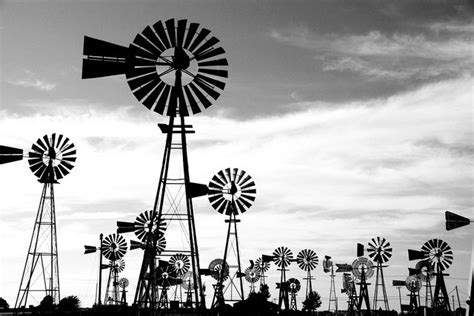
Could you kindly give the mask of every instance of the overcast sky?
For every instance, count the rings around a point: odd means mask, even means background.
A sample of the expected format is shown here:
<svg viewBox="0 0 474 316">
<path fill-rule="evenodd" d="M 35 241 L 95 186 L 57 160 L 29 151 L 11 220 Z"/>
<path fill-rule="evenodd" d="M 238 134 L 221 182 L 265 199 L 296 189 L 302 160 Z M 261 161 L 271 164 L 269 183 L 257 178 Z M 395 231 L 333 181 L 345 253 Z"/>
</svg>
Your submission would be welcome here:
<svg viewBox="0 0 474 316">
<path fill-rule="evenodd" d="M 466 1 L 174 1 L 0 1 L 1 52 L 0 144 L 28 149 L 37 138 L 56 131 L 70 137 L 79 151 L 76 167 L 56 188 L 61 295 L 78 295 L 86 307 L 94 301 L 98 257 L 82 255 L 84 244 L 96 244 L 98 233 L 114 233 L 117 220 L 132 221 L 139 212 L 152 208 L 165 140 L 155 124 L 167 119 L 149 111 L 135 100 L 123 76 L 81 81 L 82 47 L 85 35 L 128 46 L 138 32 L 159 20 L 184 18 L 208 28 L 220 39 L 229 60 L 229 80 L 221 97 L 210 109 L 189 119 L 197 133 L 188 138 L 191 180 L 206 184 L 217 171 L 228 166 L 242 168 L 252 175 L 257 184 L 258 198 L 250 211 L 242 216 L 239 231 L 243 264 L 284 244 L 296 254 L 303 248 L 312 248 L 321 256 L 332 255 L 336 263 L 351 263 L 356 256 L 356 242 L 367 243 L 372 237 L 383 236 L 393 243 L 394 254 L 385 273 L 391 308 L 398 308 L 398 294 L 391 284 L 393 279 L 404 279 L 413 263 L 408 261 L 407 248 L 419 249 L 428 239 L 441 238 L 450 244 L 456 257 L 447 277 L 448 293 L 458 284 L 462 301 L 467 298 L 472 226 L 449 232 L 444 231 L 444 210 L 451 210 L 473 218 L 473 157 L 472 74 L 473 6 Z M 0 294 L 13 306 L 42 187 L 23 162 L 0 166 Z M 216 213 L 205 198 L 194 201 L 202 266 L 222 255 L 225 238 L 224 217 Z M 129 301 L 133 296 L 142 254 L 138 251 L 126 254 L 127 267 L 123 274 L 131 280 Z M 321 295 L 326 310 L 330 278 L 317 266 L 314 287 Z M 278 278 L 274 265 L 266 282 L 271 283 L 272 299 L 279 297 L 273 286 Z M 305 273 L 293 264 L 288 275 L 302 279 Z M 212 299 L 212 280 L 206 279 L 208 305 Z M 346 308 L 345 297 L 338 293 L 341 307 Z M 342 276 L 337 275 L 336 288 L 339 293 Z"/>
</svg>

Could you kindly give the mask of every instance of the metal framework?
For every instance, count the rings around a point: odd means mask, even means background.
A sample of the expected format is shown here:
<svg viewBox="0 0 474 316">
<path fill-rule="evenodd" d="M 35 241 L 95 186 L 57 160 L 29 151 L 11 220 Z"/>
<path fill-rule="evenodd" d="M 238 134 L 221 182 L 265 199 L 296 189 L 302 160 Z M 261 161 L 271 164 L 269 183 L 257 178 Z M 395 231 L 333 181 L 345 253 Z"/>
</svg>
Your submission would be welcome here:
<svg viewBox="0 0 474 316">
<path fill-rule="evenodd" d="M 331 256 L 326 255 L 324 260 L 323 261 L 323 269 L 325 273 L 331 272 L 330 273 L 330 281 L 331 279 L 330 287 L 329 300 L 328 307 L 328 311 L 332 311 L 337 312 L 338 310 L 338 302 L 335 287 L 335 280 L 334 265 L 331 259 Z M 334 308 L 332 309 L 331 310 L 332 303 L 334 304 Z"/>
</svg>

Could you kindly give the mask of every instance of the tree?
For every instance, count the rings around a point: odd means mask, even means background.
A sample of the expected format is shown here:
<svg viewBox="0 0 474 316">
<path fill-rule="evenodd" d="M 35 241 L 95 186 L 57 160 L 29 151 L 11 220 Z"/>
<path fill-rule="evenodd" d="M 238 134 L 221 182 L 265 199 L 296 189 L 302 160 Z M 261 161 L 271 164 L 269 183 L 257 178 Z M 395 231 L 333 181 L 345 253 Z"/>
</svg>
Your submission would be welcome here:
<svg viewBox="0 0 474 316">
<path fill-rule="evenodd" d="M 53 305 L 54 301 L 52 296 L 50 295 L 46 295 L 40 303 L 39 307 L 43 310 L 51 310 L 53 309 Z"/>
<path fill-rule="evenodd" d="M 61 299 L 58 306 L 59 310 L 64 311 L 77 311 L 80 306 L 80 300 L 77 296 L 73 295 L 65 297 L 62 299 Z"/>
<path fill-rule="evenodd" d="M 265 300 L 266 300 L 271 297 L 269 290 L 269 288 L 267 284 L 262 284 L 261 283 L 259 292 L 264 298 L 265 296 Z"/>
<path fill-rule="evenodd" d="M 309 292 L 307 297 L 303 303 L 303 311 L 313 311 L 317 309 L 317 308 L 321 306 L 321 302 L 320 295 L 315 291 Z"/>
<path fill-rule="evenodd" d="M 1 297 L 0 298 L 0 310 L 4 310 L 9 309 L 9 305 L 6 300 Z"/>
</svg>

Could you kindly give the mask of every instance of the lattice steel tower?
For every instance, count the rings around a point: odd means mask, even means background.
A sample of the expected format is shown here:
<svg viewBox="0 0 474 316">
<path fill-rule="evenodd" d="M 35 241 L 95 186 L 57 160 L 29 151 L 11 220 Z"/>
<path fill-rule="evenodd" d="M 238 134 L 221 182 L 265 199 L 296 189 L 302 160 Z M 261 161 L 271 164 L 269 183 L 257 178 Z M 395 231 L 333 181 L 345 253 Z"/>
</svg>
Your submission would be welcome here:
<svg viewBox="0 0 474 316">
<path fill-rule="evenodd" d="M 383 264 L 388 261 L 392 255 L 392 249 L 389 242 L 384 238 L 376 237 L 377 238 L 372 238 L 368 245 L 367 251 L 370 258 L 372 258 L 376 263 L 376 278 L 374 295 L 373 302 L 373 311 L 378 310 L 378 303 L 383 302 L 384 309 L 389 312 L 389 304 L 385 285 L 385 281 L 383 275 L 383 268 L 388 267 Z M 378 291 L 380 287 L 382 290 L 382 298 L 380 298 Z"/>
<path fill-rule="evenodd" d="M 168 225 L 167 232 L 177 231 L 180 238 L 169 239 L 168 250 L 163 251 L 162 256 L 172 256 L 178 253 L 182 253 L 190 257 L 193 280 L 194 305 L 204 307 L 205 301 L 201 279 L 198 247 L 192 198 L 207 194 L 207 186 L 195 184 L 190 181 L 187 145 L 187 134 L 194 133 L 184 120 L 186 116 L 197 114 L 212 105 L 212 101 L 217 100 L 225 86 L 224 79 L 228 77 L 227 61 L 224 57 L 225 51 L 218 46 L 219 40 L 211 35 L 210 31 L 186 20 L 170 19 L 163 23 L 159 21 L 151 26 L 147 26 L 141 33 L 137 35 L 128 48 L 85 36 L 84 44 L 83 79 L 125 74 L 128 85 L 137 99 L 150 110 L 169 117 L 168 124 L 159 124 L 160 129 L 166 136 L 166 140 L 157 192 L 152 215 L 158 217 Z M 146 293 L 134 303 L 144 307 L 155 308 L 157 301 L 155 290 L 156 280 L 151 279 L 152 285 L 146 287 Z"/>
<path fill-rule="evenodd" d="M 50 136 L 46 135 L 35 142 L 27 155 L 23 155 L 23 150 L 4 146 L 0 146 L 0 164 L 16 161 L 27 157 L 32 172 L 38 177 L 38 181 L 43 184 L 43 188 L 31 238 L 15 304 L 15 308 L 27 306 L 29 298 L 34 299 L 36 305 L 46 296 L 51 296 L 54 303 L 58 303 L 60 299 L 60 289 L 56 221 L 54 186 L 61 179 L 70 172 L 76 159 L 76 152 L 74 144 L 70 142 L 69 138 L 54 133 Z"/>
</svg>

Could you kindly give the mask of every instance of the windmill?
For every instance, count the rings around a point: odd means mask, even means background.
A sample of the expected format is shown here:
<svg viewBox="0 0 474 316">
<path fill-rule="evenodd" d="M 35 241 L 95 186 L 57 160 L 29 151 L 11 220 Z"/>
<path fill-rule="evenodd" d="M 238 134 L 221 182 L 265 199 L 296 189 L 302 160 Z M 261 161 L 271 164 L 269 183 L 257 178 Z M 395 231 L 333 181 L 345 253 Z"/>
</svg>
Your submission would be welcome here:
<svg viewBox="0 0 474 316">
<path fill-rule="evenodd" d="M 355 279 L 352 274 L 348 272 L 344 272 L 343 275 L 343 288 L 341 289 L 341 293 L 345 293 L 348 297 L 348 306 L 347 311 L 351 313 L 353 312 L 357 304 L 357 295 L 355 283 Z"/>
<path fill-rule="evenodd" d="M 225 221 L 228 225 L 223 261 L 229 264 L 229 269 L 235 269 L 235 273 L 230 274 L 228 285 L 224 289 L 223 284 L 224 280 L 221 279 L 218 286 L 223 288 L 223 294 L 230 288 L 230 298 L 225 300 L 232 302 L 243 300 L 244 296 L 242 278 L 245 275 L 241 269 L 239 242 L 237 230 L 237 223 L 241 221 L 237 219 L 237 215 L 245 213 L 251 206 L 255 200 L 256 190 L 255 183 L 250 175 L 243 170 L 236 168 L 227 168 L 214 175 L 209 184 L 209 193 L 208 197 L 211 204 L 214 209 L 221 214 L 228 216 Z M 234 253 L 235 259 L 229 256 Z M 233 297 L 234 290 L 236 294 L 236 298 Z M 220 300 L 214 300 L 220 303 Z"/>
<path fill-rule="evenodd" d="M 43 188 L 26 259 L 15 304 L 15 308 L 26 306 L 30 297 L 38 302 L 45 296 L 51 296 L 56 305 L 60 299 L 60 290 L 58 258 L 54 185 L 71 171 L 76 160 L 76 150 L 74 144 L 66 137 L 60 134 L 53 133 L 51 136 L 45 135 L 34 143 L 26 155 L 22 149 L 4 146 L 0 146 L 0 164 L 9 163 L 27 158 L 30 169 L 37 178 L 39 182 L 43 184 Z"/>
<path fill-rule="evenodd" d="M 103 266 L 102 262 L 103 252 L 103 234 L 101 233 L 99 237 L 99 247 L 85 245 L 84 247 L 85 249 L 84 254 L 86 254 L 95 253 L 98 249 L 99 253 L 99 274 L 98 279 L 99 277 L 98 284 L 98 294 L 97 296 L 98 306 L 102 305 L 101 297 L 102 281 L 102 272 Z"/>
<path fill-rule="evenodd" d="M 254 293 L 255 291 L 255 283 L 259 281 L 260 277 L 260 276 L 258 272 L 255 268 L 256 267 L 252 268 L 249 267 L 245 269 L 245 277 L 246 281 L 250 283 L 250 293 Z"/>
<path fill-rule="evenodd" d="M 157 216 L 155 211 L 151 210 L 139 214 L 134 222 L 127 222 L 117 221 L 117 233 L 125 233 L 134 232 L 136 236 L 140 241 L 131 240 L 130 245 L 130 250 L 140 249 L 144 250 L 144 253 L 134 300 L 135 304 L 153 309 L 157 308 L 157 281 L 155 273 L 156 269 L 156 260 L 158 255 L 162 253 L 166 246 L 166 241 L 163 235 L 166 229 L 166 224 L 162 221 L 160 216 Z"/>
<path fill-rule="evenodd" d="M 189 23 L 184 19 L 178 20 L 170 19 L 164 22 L 159 21 L 137 34 L 132 43 L 127 47 L 85 36 L 84 41 L 82 78 L 86 79 L 117 75 L 125 75 L 128 84 L 134 96 L 149 110 L 169 117 L 168 124 L 157 124 L 166 137 L 165 146 L 157 192 L 152 214 L 169 223 L 181 234 L 181 240 L 173 238 L 174 243 L 165 254 L 170 256 L 177 253 L 184 253 L 190 257 L 193 274 L 194 297 L 195 305 L 204 307 L 205 301 L 200 274 L 199 255 L 192 198 L 207 194 L 207 186 L 190 182 L 186 135 L 194 132 L 191 125 L 186 124 L 185 117 L 199 113 L 211 106 L 213 101 L 217 100 L 225 86 L 224 80 L 228 77 L 227 66 L 224 49 L 218 45 L 220 40 L 211 35 L 211 31 L 202 27 L 197 23 Z M 156 294 L 153 285 L 138 290 L 144 294 L 136 297 L 135 303 L 143 307 L 155 308 Z M 144 255 L 144 262 L 150 259 Z"/>
<path fill-rule="evenodd" d="M 169 263 L 171 266 L 173 271 L 176 276 L 182 280 L 183 280 L 183 276 L 189 271 L 190 267 L 190 258 L 185 255 L 181 253 L 177 253 L 170 258 Z M 179 300 L 182 304 L 183 297 L 181 289 L 184 287 L 180 286 L 175 288 L 175 300 L 179 288 Z M 192 296 L 191 298 L 191 303 L 192 301 Z"/>
<path fill-rule="evenodd" d="M 214 294 L 212 303 L 211 307 L 220 307 L 224 306 L 224 302 L 223 289 L 222 281 L 226 281 L 229 276 L 229 265 L 222 259 L 215 259 L 210 262 L 208 269 L 208 274 L 218 282 L 212 286 L 214 286 Z"/>
<path fill-rule="evenodd" d="M 120 301 L 122 305 L 127 305 L 126 293 L 127 293 L 126 289 L 129 285 L 129 280 L 126 278 L 122 278 L 118 280 L 119 286 L 121 289 L 121 299 Z"/>
<path fill-rule="evenodd" d="M 119 296 L 120 296 L 119 282 L 118 281 L 119 273 L 125 269 L 125 261 L 121 258 L 126 254 L 127 250 L 127 243 L 124 237 L 120 235 L 116 234 L 111 234 L 104 238 L 102 245 L 102 254 L 105 258 L 109 260 L 109 264 L 104 267 L 109 269 L 109 275 L 106 290 L 104 301 L 105 305 L 116 305 L 120 304 Z"/>
<path fill-rule="evenodd" d="M 356 284 L 359 285 L 359 300 L 357 304 L 357 309 L 358 311 L 362 310 L 363 303 L 365 303 L 366 309 L 368 311 L 370 311 L 370 303 L 367 284 L 368 286 L 371 283 L 367 283 L 367 279 L 371 278 L 373 276 L 374 272 L 373 268 L 373 264 L 370 260 L 365 257 L 361 256 L 353 261 L 352 266 L 352 272 L 355 278 L 360 281 Z"/>
<path fill-rule="evenodd" d="M 190 271 L 185 272 L 180 278 L 182 279 L 181 286 L 185 291 L 186 295 L 186 302 L 184 302 L 183 307 L 187 308 L 191 308 L 192 306 L 192 297 L 193 283 L 194 277 L 192 272 Z"/>
<path fill-rule="evenodd" d="M 406 278 L 405 283 L 407 289 L 408 289 L 409 293 L 410 301 L 409 305 L 411 310 L 414 311 L 418 308 L 419 304 L 419 292 L 422 286 L 422 282 L 419 276 L 417 275 L 411 275 Z"/>
<path fill-rule="evenodd" d="M 334 269 L 334 265 L 331 259 L 332 259 L 331 256 L 326 255 L 324 260 L 323 261 L 323 271 L 326 273 L 332 273 L 330 274 L 331 282 L 330 287 L 329 302 L 328 311 L 332 311 L 333 311 L 337 312 L 338 308 L 338 304 L 335 287 L 334 276 L 335 278 Z M 332 310 L 331 307 L 331 303 L 334 302 L 335 308 Z"/>
<path fill-rule="evenodd" d="M 301 287 L 300 281 L 298 279 L 294 278 L 291 278 L 287 280 L 288 285 L 288 289 L 290 293 L 291 298 L 290 303 L 290 310 L 292 310 L 296 311 L 297 309 L 296 294 L 300 291 Z"/>
<path fill-rule="evenodd" d="M 265 272 L 269 271 L 270 266 L 270 262 L 274 261 L 273 260 L 273 256 L 265 255 L 263 255 L 257 259 L 255 263 L 255 269 L 258 273 L 260 278 L 260 287 L 265 284 L 265 277 L 266 279 Z"/>
<path fill-rule="evenodd" d="M 273 261 L 279 268 L 278 270 L 281 272 L 280 283 L 277 283 L 277 287 L 279 290 L 279 300 L 278 304 L 280 309 L 284 303 L 284 309 L 288 311 L 289 305 L 289 300 L 288 293 L 289 289 L 288 287 L 288 283 L 286 279 L 286 271 L 288 271 L 287 267 L 290 265 L 293 260 L 293 254 L 291 250 L 286 247 L 282 246 L 274 250 L 273 255 Z"/>
<path fill-rule="evenodd" d="M 170 287 L 178 285 L 182 283 L 182 279 L 179 278 L 175 270 L 171 264 L 166 261 L 160 260 L 155 272 L 157 280 L 157 286 L 161 287 L 161 291 L 158 306 L 159 309 L 169 309 L 168 291 Z"/>
<path fill-rule="evenodd" d="M 425 260 L 421 260 L 416 263 L 415 268 L 415 272 L 419 277 L 421 280 L 425 285 L 425 306 L 431 306 L 433 299 L 432 289 L 431 282 L 434 277 L 434 271 L 433 266 L 430 262 L 430 261 Z"/>
<path fill-rule="evenodd" d="M 435 310 L 445 310 L 450 311 L 451 309 L 444 279 L 448 274 L 444 273 L 452 263 L 454 258 L 452 249 L 446 242 L 440 239 L 430 239 L 422 246 L 421 251 L 408 249 L 409 260 L 419 260 L 428 261 L 430 265 L 432 265 L 435 272 L 436 280 L 435 290 L 432 305 Z"/>
<path fill-rule="evenodd" d="M 376 276 L 375 289 L 373 301 L 373 310 L 377 310 L 379 301 L 383 302 L 385 310 L 390 311 L 389 306 L 383 274 L 383 268 L 388 266 L 383 264 L 388 261 L 392 255 L 392 249 L 389 242 L 383 237 L 377 237 L 371 239 L 368 244 L 367 252 L 369 257 L 376 263 Z M 380 286 L 382 290 L 382 299 L 379 299 L 378 292 Z"/>
<path fill-rule="evenodd" d="M 296 261 L 297 265 L 299 266 L 301 270 L 306 271 L 307 274 L 305 279 L 306 281 L 306 299 L 311 291 L 312 293 L 312 280 L 315 278 L 311 276 L 311 271 L 315 269 L 319 262 L 319 259 L 317 255 L 313 250 L 309 249 L 303 249 L 297 254 Z"/>
</svg>

